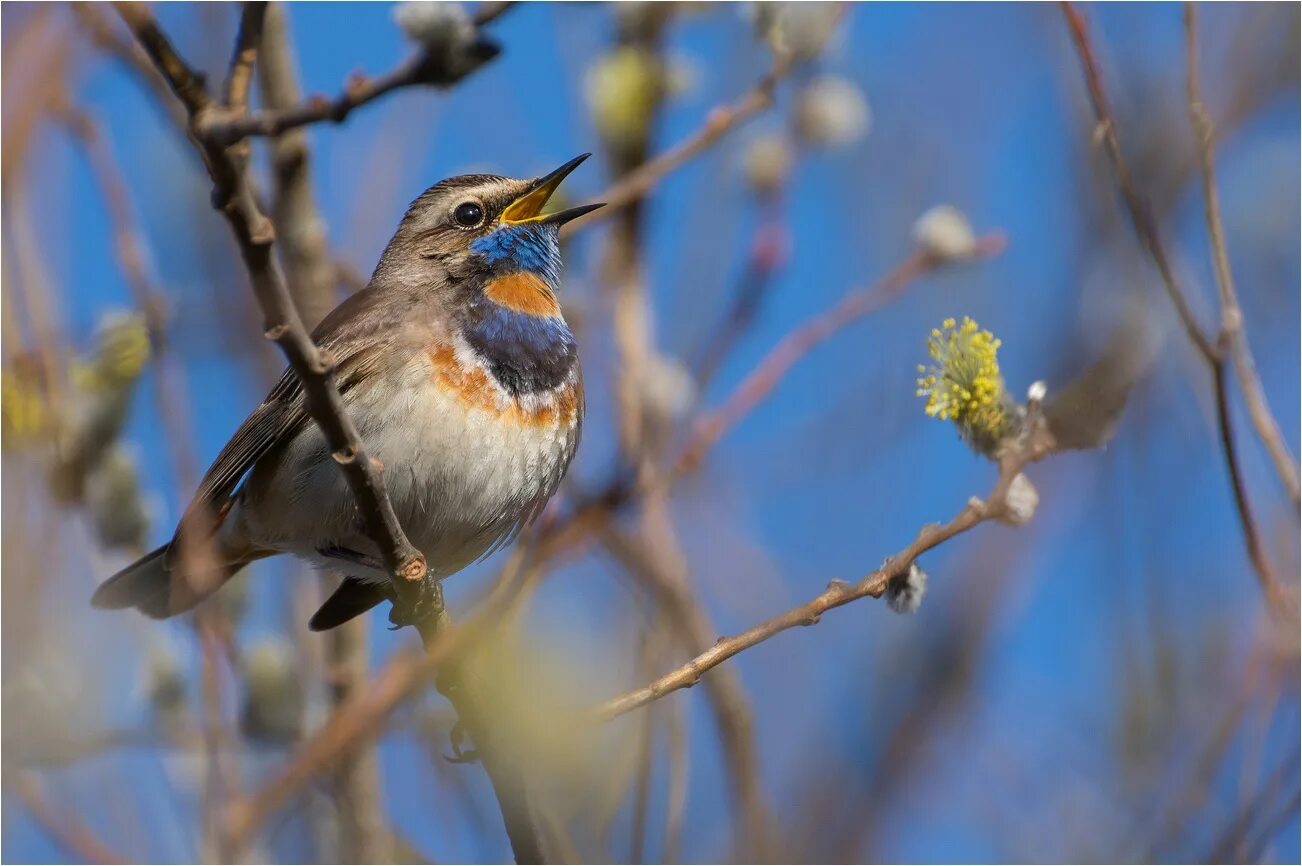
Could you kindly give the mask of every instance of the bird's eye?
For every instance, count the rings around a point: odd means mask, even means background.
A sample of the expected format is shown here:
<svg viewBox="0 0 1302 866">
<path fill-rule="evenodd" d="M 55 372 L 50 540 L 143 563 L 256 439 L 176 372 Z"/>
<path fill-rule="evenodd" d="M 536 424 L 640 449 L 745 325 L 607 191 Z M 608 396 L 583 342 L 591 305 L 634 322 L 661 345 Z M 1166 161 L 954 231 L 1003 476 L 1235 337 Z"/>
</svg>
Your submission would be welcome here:
<svg viewBox="0 0 1302 866">
<path fill-rule="evenodd" d="M 471 228 L 480 224 L 483 219 L 483 211 L 481 206 L 474 202 L 463 202 L 456 207 L 453 214 L 454 221 L 462 227 Z"/>
</svg>

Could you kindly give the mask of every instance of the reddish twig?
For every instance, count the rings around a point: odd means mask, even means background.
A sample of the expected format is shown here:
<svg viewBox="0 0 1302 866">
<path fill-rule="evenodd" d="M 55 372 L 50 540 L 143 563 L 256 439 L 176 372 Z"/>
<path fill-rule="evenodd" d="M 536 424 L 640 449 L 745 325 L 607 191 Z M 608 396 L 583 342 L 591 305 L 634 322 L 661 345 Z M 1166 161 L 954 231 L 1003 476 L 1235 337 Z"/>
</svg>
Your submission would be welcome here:
<svg viewBox="0 0 1302 866">
<path fill-rule="evenodd" d="M 768 353 L 733 391 L 721 406 L 698 419 L 677 461 L 677 471 L 690 470 L 699 465 L 705 454 L 723 435 L 770 395 L 794 365 L 813 349 L 850 324 L 897 300 L 906 286 L 915 279 L 940 267 L 943 262 L 918 249 L 873 286 L 848 293 L 832 307 L 810 319 L 789 333 Z M 999 254 L 1007 244 L 1003 233 L 996 232 L 977 239 L 973 258 L 982 258 Z"/>
<path fill-rule="evenodd" d="M 1300 504 L 1298 465 L 1291 454 L 1268 402 L 1250 350 L 1227 251 L 1214 169 L 1215 128 L 1201 96 L 1198 71 L 1196 10 L 1194 4 L 1187 2 L 1185 8 L 1186 49 L 1188 70 L 1187 89 L 1190 118 L 1197 138 L 1206 218 L 1220 297 L 1222 318 L 1221 331 L 1254 428 L 1269 453 L 1278 474 L 1296 510 Z"/>
</svg>

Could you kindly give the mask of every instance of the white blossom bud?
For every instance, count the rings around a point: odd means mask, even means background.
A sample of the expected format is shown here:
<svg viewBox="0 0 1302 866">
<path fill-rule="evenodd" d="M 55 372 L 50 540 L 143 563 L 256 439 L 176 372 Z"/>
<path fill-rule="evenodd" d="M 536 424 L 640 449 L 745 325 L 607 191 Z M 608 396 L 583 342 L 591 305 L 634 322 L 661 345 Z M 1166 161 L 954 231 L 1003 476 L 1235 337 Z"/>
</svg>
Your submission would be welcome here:
<svg viewBox="0 0 1302 866">
<path fill-rule="evenodd" d="M 914 224 L 913 235 L 915 242 L 933 258 L 943 261 L 953 261 L 970 257 L 976 250 L 976 238 L 969 221 L 965 214 L 951 205 L 940 205 L 927 210 Z"/>
<path fill-rule="evenodd" d="M 758 195 L 772 195 L 784 186 L 790 173 L 793 161 L 792 149 L 786 137 L 779 134 L 767 134 L 753 141 L 747 149 L 743 162 L 746 180 Z"/>
<path fill-rule="evenodd" d="M 461 4 L 450 2 L 430 2 L 424 0 L 420 2 L 404 2 L 396 6 L 392 14 L 395 21 L 408 37 L 431 52 L 443 53 L 463 48 L 475 40 L 476 34 L 474 25 L 469 14 Z"/>
<path fill-rule="evenodd" d="M 652 416 L 675 421 L 683 418 L 690 409 L 696 397 L 696 384 L 691 373 L 680 360 L 655 354 L 648 358 L 643 383 L 643 400 Z"/>
<path fill-rule="evenodd" d="M 752 4 L 750 8 L 758 35 L 767 41 L 775 51 L 790 55 L 796 62 L 809 60 L 819 55 L 835 29 L 841 14 L 837 3 L 809 2 L 766 2 Z"/>
<path fill-rule="evenodd" d="M 1000 519 L 1007 524 L 1015 526 L 1022 526 L 1031 520 L 1034 515 L 1038 505 L 1039 499 L 1037 490 L 1024 473 L 1018 473 L 1011 483 L 1005 497 L 1005 509 Z"/>
<path fill-rule="evenodd" d="M 918 610 L 926 593 L 928 576 L 916 563 L 912 563 L 907 574 L 892 580 L 887 586 L 885 597 L 889 609 L 898 614 L 913 614 Z"/>
<path fill-rule="evenodd" d="M 795 109 L 796 127 L 801 137 L 807 144 L 817 147 L 841 147 L 851 145 L 865 138 L 871 128 L 871 112 L 868 102 L 859 88 L 847 79 L 831 76 L 825 76 L 812 82 L 801 91 Z"/>
</svg>

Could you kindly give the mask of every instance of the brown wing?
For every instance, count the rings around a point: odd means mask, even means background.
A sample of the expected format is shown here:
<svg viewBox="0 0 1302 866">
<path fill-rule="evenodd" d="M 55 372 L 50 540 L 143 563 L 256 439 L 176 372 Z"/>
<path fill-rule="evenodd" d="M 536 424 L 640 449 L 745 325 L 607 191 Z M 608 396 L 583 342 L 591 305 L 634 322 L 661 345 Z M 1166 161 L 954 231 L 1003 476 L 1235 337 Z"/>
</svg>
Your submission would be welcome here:
<svg viewBox="0 0 1302 866">
<path fill-rule="evenodd" d="M 208 469 L 181 522 L 181 527 L 208 528 L 197 537 L 204 537 L 219 525 L 241 480 L 259 459 L 290 438 L 309 418 L 301 385 L 294 371 L 288 368 L 262 403 L 246 419 Z M 313 340 L 336 355 L 336 384 L 344 396 L 369 380 L 378 370 L 383 359 L 393 360 L 392 352 L 403 317 L 419 299 L 411 295 L 368 287 L 350 297 L 325 318 L 313 333 Z"/>
</svg>

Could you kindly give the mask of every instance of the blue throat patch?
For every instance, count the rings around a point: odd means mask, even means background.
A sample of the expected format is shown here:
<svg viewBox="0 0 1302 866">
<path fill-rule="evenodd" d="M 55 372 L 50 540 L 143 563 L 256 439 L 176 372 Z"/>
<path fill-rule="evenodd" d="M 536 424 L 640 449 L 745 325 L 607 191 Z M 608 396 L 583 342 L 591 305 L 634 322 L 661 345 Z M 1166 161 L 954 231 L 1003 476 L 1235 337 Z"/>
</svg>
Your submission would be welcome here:
<svg viewBox="0 0 1302 866">
<path fill-rule="evenodd" d="M 464 332 L 469 344 L 484 360 L 499 383 L 512 394 L 519 395 L 554 389 L 564 383 L 571 373 L 577 357 L 577 347 L 571 332 L 562 317 L 534 315 L 509 308 L 481 295 L 470 306 Z M 489 278 L 523 272 L 536 274 L 553 293 L 558 288 L 560 264 L 558 226 L 527 224 L 502 227 L 472 242 L 469 249 L 483 257 L 488 266 Z"/>
<path fill-rule="evenodd" d="M 469 250 L 481 256 L 495 273 L 501 274 L 524 271 L 534 273 L 541 277 L 554 292 L 558 286 L 560 268 L 559 227 L 554 225 L 526 223 L 501 227 L 471 242 Z"/>
</svg>

